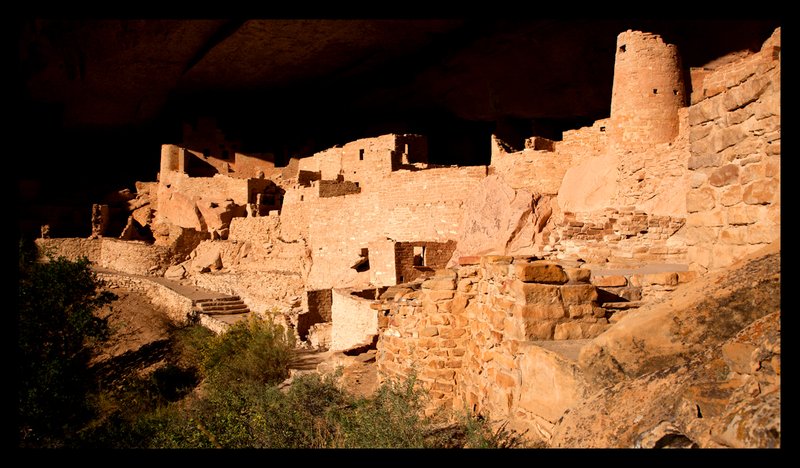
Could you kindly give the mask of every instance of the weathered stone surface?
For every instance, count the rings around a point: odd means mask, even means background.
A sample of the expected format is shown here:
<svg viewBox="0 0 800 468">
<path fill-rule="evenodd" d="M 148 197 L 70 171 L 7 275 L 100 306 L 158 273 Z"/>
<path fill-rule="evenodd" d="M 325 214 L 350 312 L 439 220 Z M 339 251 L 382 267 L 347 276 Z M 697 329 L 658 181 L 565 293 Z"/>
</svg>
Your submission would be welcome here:
<svg viewBox="0 0 800 468">
<path fill-rule="evenodd" d="M 748 374 L 751 373 L 750 365 L 752 353 L 756 350 L 756 346 L 748 343 L 734 342 L 727 342 L 721 348 L 722 356 L 725 362 L 732 371 L 744 374 Z"/>
<path fill-rule="evenodd" d="M 433 279 L 429 279 L 424 281 L 421 286 L 423 289 L 438 290 L 453 290 L 456 288 L 456 284 L 455 279 L 445 278 L 435 278 Z"/>
<path fill-rule="evenodd" d="M 537 320 L 556 319 L 564 317 L 567 313 L 561 303 L 532 303 L 530 304 L 515 304 L 511 310 L 512 316 L 530 320 Z"/>
<path fill-rule="evenodd" d="M 519 227 L 532 215 L 533 194 L 525 190 L 514 190 L 498 176 L 492 175 L 485 178 L 464 204 L 465 218 L 460 225 L 458 235 L 458 243 L 450 263 L 456 263 L 458 258 L 471 255 L 506 254 L 506 248 L 519 233 Z"/>
<path fill-rule="evenodd" d="M 780 185 L 771 179 L 763 179 L 752 182 L 752 183 L 744 187 L 743 198 L 744 202 L 750 205 L 768 204 L 774 201 L 780 189 Z"/>
<path fill-rule="evenodd" d="M 673 286 L 678 284 L 678 272 L 657 272 L 653 273 L 645 274 L 641 276 L 643 284 L 648 285 L 664 285 Z"/>
<path fill-rule="evenodd" d="M 628 315 L 583 349 L 579 363 L 600 386 L 656 370 L 670 363 L 681 363 L 693 354 L 723 341 L 753 321 L 780 308 L 780 265 L 779 246 L 774 245 L 739 262 L 728 272 L 718 272 L 692 282 L 680 285 L 667 300 L 644 307 Z"/>
<path fill-rule="evenodd" d="M 519 366 L 521 379 L 521 388 L 526 389 L 520 393 L 519 407 L 554 423 L 562 416 L 565 411 L 575 405 L 588 395 L 588 388 L 582 377 L 582 373 L 574 361 L 565 358 L 554 352 L 530 343 L 521 343 L 520 348 Z"/>
<path fill-rule="evenodd" d="M 554 427 L 551 442 L 552 447 L 641 447 L 694 446 L 702 448 L 732 447 L 736 448 L 779 447 L 781 434 L 781 410 L 778 373 L 770 363 L 755 370 L 752 375 L 729 374 L 722 347 L 738 343 L 747 343 L 762 351 L 765 363 L 780 357 L 780 312 L 775 312 L 755 321 L 727 340 L 710 346 L 684 361 L 665 361 L 661 371 L 642 374 L 596 392 L 589 391 L 590 396 L 577 402 Z"/>
<path fill-rule="evenodd" d="M 551 284 L 562 284 L 568 282 L 568 277 L 561 266 L 552 262 L 540 261 L 531 263 L 514 263 L 514 270 L 516 277 L 521 281 L 525 282 Z"/>
<path fill-rule="evenodd" d="M 710 175 L 709 182 L 712 186 L 719 187 L 732 184 L 731 183 L 738 181 L 739 175 L 739 166 L 734 164 L 728 164 L 717 169 Z"/>
<path fill-rule="evenodd" d="M 686 197 L 686 208 L 688 213 L 702 212 L 706 212 L 712 209 L 716 206 L 715 195 L 715 191 L 709 187 L 704 187 L 699 189 L 693 189 L 689 191 Z"/>
<path fill-rule="evenodd" d="M 561 293 L 562 301 L 565 306 L 576 304 L 588 304 L 596 302 L 598 298 L 596 287 L 590 284 L 580 284 L 576 285 L 563 285 L 561 288 Z"/>
<path fill-rule="evenodd" d="M 182 265 L 175 265 L 168 268 L 165 273 L 163 277 L 174 280 L 179 280 L 185 278 L 187 273 L 185 267 Z"/>
<path fill-rule="evenodd" d="M 214 270 L 218 270 L 222 268 L 222 259 L 220 253 L 220 248 L 212 243 L 213 244 L 206 244 L 206 248 L 202 249 L 192 261 L 192 270 L 202 273 Z"/>
<path fill-rule="evenodd" d="M 591 283 L 591 270 L 587 268 L 580 268 L 568 267 L 563 269 L 564 270 L 569 280 L 569 283 Z"/>
<path fill-rule="evenodd" d="M 534 320 L 513 316 L 505 319 L 504 326 L 504 339 L 511 340 L 527 341 L 534 340 L 549 340 L 553 339 L 553 335 L 556 322 L 552 320 Z"/>
<path fill-rule="evenodd" d="M 559 286 L 533 283 L 525 283 L 519 280 L 514 280 L 509 283 L 508 290 L 509 294 L 520 304 L 526 304 L 561 305 L 561 298 Z"/>
<path fill-rule="evenodd" d="M 591 282 L 594 286 L 601 287 L 623 287 L 627 285 L 627 280 L 625 276 L 619 275 L 596 276 L 592 275 L 591 278 Z"/>
<path fill-rule="evenodd" d="M 557 198 L 558 204 L 562 211 L 581 212 L 589 212 L 602 209 L 608 206 L 618 187 L 619 156 L 613 152 L 597 157 L 589 158 L 580 164 L 570 167 L 565 174 Z"/>
</svg>

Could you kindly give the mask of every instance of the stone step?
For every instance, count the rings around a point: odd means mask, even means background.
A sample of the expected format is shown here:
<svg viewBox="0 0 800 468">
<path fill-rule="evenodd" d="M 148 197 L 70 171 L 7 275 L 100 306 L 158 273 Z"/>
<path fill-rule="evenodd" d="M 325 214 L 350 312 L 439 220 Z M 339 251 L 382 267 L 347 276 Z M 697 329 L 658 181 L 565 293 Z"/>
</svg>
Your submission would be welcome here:
<svg viewBox="0 0 800 468">
<path fill-rule="evenodd" d="M 606 309 L 621 310 L 631 309 L 640 307 L 645 303 L 642 301 L 627 301 L 623 302 L 610 302 L 602 303 L 601 306 Z"/>
<path fill-rule="evenodd" d="M 200 313 L 207 315 L 225 315 L 246 314 L 250 312 L 248 307 L 244 306 L 244 307 L 233 308 L 224 310 L 200 310 Z"/>
<path fill-rule="evenodd" d="M 216 302 L 232 302 L 241 301 L 241 298 L 238 296 L 224 296 L 226 297 L 209 298 L 199 299 L 195 300 L 195 304 L 209 303 Z"/>
<path fill-rule="evenodd" d="M 232 308 L 239 308 L 245 306 L 244 302 L 240 301 L 235 302 L 219 303 L 204 303 L 199 305 L 201 309 L 206 310 L 228 310 Z"/>
</svg>

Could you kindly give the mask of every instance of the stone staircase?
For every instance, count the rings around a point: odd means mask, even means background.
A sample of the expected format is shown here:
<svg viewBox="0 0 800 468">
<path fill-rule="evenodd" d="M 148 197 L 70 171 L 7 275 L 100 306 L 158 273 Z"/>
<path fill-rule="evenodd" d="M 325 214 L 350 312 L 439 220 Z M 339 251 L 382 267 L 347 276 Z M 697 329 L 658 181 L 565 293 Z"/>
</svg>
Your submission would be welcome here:
<svg viewBox="0 0 800 468">
<path fill-rule="evenodd" d="M 249 308 L 244 303 L 239 296 L 225 296 L 223 297 L 198 299 L 194 301 L 194 305 L 198 309 L 198 313 L 210 315 L 229 315 L 246 314 L 250 312 Z"/>
</svg>

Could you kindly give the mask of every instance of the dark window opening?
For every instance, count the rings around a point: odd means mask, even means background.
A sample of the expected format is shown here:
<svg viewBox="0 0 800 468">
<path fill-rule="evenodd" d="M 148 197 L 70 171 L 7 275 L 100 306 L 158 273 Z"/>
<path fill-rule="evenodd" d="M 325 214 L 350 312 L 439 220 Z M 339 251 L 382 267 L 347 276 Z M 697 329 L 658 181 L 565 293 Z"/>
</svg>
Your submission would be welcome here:
<svg viewBox="0 0 800 468">
<path fill-rule="evenodd" d="M 601 126 L 600 129 L 601 132 L 605 132 L 606 131 L 606 127 L 605 126 Z"/>
<path fill-rule="evenodd" d="M 359 152 L 359 160 L 364 160 L 364 149 L 360 149 Z"/>
<path fill-rule="evenodd" d="M 360 187 L 359 182 L 355 182 L 355 186 L 358 187 Z"/>
<path fill-rule="evenodd" d="M 673 94 L 677 96 L 678 94 L 678 90 L 673 90 Z"/>
<path fill-rule="evenodd" d="M 626 45 L 624 44 L 619 47 L 619 51 L 624 53 L 625 51 L 626 53 Z"/>
<path fill-rule="evenodd" d="M 658 94 L 658 90 L 657 89 L 653 89 L 653 94 L 655 94 L 653 95 Z"/>
<path fill-rule="evenodd" d="M 210 208 L 217 208 L 219 206 L 218 203 L 214 202 L 210 202 L 209 205 Z"/>
<path fill-rule="evenodd" d="M 368 253 L 368 248 L 362 248 L 360 254 L 360 258 L 351 268 L 355 269 L 358 272 L 367 272 L 370 268 Z"/>
<path fill-rule="evenodd" d="M 303 201 L 304 200 L 304 196 L 302 194 L 300 197 L 300 201 Z"/>
<path fill-rule="evenodd" d="M 425 266 L 425 246 L 415 246 L 413 249 L 413 266 Z"/>
</svg>

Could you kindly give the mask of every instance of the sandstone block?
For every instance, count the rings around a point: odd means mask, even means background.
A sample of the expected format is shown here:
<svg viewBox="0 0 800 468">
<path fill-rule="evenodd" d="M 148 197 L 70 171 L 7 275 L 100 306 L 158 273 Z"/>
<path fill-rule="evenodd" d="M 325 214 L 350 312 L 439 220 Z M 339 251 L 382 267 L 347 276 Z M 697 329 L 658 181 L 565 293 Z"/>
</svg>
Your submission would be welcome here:
<svg viewBox="0 0 800 468">
<path fill-rule="evenodd" d="M 561 288 L 561 293 L 562 301 L 565 306 L 577 304 L 589 304 L 597 301 L 598 295 L 596 287 L 590 284 L 580 284 L 576 285 L 563 285 Z"/>
<path fill-rule="evenodd" d="M 532 283 L 557 284 L 562 284 L 568 282 L 568 277 L 561 266 L 552 262 L 538 261 L 530 263 L 522 263 L 514 264 L 514 271 L 516 276 L 520 281 Z"/>
<path fill-rule="evenodd" d="M 723 227 L 720 232 L 719 239 L 720 242 L 725 244 L 742 245 L 749 243 L 749 240 L 747 234 L 747 226 L 730 226 L 728 227 Z"/>
<path fill-rule="evenodd" d="M 594 276 L 591 277 L 591 282 L 594 286 L 601 287 L 623 287 L 627 285 L 627 280 L 625 276 L 620 275 Z"/>
<path fill-rule="evenodd" d="M 470 265 L 476 265 L 480 264 L 481 260 L 481 256 L 463 256 L 458 258 L 458 264 L 463 266 Z"/>
<path fill-rule="evenodd" d="M 179 280 L 184 278 L 187 273 L 185 267 L 182 265 L 175 265 L 168 268 L 164 274 L 164 277 L 170 279 L 175 280 Z"/>
<path fill-rule="evenodd" d="M 519 304 L 556 304 L 561 305 L 560 286 L 534 283 L 526 283 L 517 279 L 507 283 L 508 293 Z"/>
<path fill-rule="evenodd" d="M 642 280 L 645 285 L 664 285 L 673 286 L 678 284 L 678 276 L 677 272 L 659 272 L 655 273 L 651 273 L 642 275 Z"/>
<path fill-rule="evenodd" d="M 514 258 L 510 256 L 492 255 L 488 255 L 481 258 L 481 265 L 484 266 L 488 265 L 495 264 L 507 265 L 511 263 Z"/>
<path fill-rule="evenodd" d="M 427 290 L 424 292 L 424 296 L 428 301 L 435 302 L 451 299 L 454 297 L 455 291 L 441 290 Z"/>
<path fill-rule="evenodd" d="M 498 372 L 495 378 L 495 382 L 496 382 L 498 386 L 506 391 L 519 388 L 519 377 L 510 375 L 504 372 Z"/>
<path fill-rule="evenodd" d="M 568 306 L 569 314 L 569 318 L 579 318 L 585 316 L 593 316 L 595 307 L 587 303 L 581 304 L 573 304 Z M 602 308 L 597 307 L 601 310 Z"/>
<path fill-rule="evenodd" d="M 745 185 L 753 181 L 760 180 L 766 178 L 766 162 L 758 162 L 754 163 L 748 164 L 742 168 L 740 179 L 740 184 Z"/>
<path fill-rule="evenodd" d="M 725 215 L 720 209 L 708 212 L 688 213 L 686 224 L 689 226 L 703 226 L 707 227 L 722 226 L 725 224 Z"/>
<path fill-rule="evenodd" d="M 780 188 L 779 184 L 770 179 L 764 179 L 755 181 L 745 186 L 743 196 L 743 201 L 750 205 L 768 204 L 773 202 L 779 192 Z"/>
<path fill-rule="evenodd" d="M 591 270 L 584 268 L 563 268 L 568 277 L 569 283 L 590 283 L 591 279 Z"/>
<path fill-rule="evenodd" d="M 742 189 L 740 185 L 736 184 L 737 185 L 731 185 L 722 190 L 719 198 L 720 204 L 727 207 L 735 205 L 742 201 Z"/>
<path fill-rule="evenodd" d="M 737 181 L 739 177 L 739 166 L 734 164 L 728 164 L 719 168 L 712 172 L 709 178 L 709 182 L 712 186 L 719 187 L 729 185 Z"/>
<path fill-rule="evenodd" d="M 706 137 L 705 139 L 691 142 L 691 155 L 688 160 L 687 166 L 689 170 L 694 170 L 707 167 L 718 167 L 722 162 L 722 156 L 715 151 L 714 151 L 711 137 Z"/>
<path fill-rule="evenodd" d="M 716 204 L 715 199 L 715 191 L 708 187 L 697 189 L 693 189 L 688 192 L 686 198 L 686 208 L 688 213 L 701 212 L 709 211 L 714 208 Z"/>
<path fill-rule="evenodd" d="M 554 340 L 563 340 L 580 339 L 584 338 L 582 324 L 579 322 L 566 322 L 557 324 L 554 331 Z"/>
<path fill-rule="evenodd" d="M 690 183 L 690 187 L 694 189 L 701 187 L 708 179 L 708 177 L 705 173 L 698 170 L 696 170 L 691 173 Z"/>
<path fill-rule="evenodd" d="M 420 330 L 419 335 L 419 336 L 424 337 L 431 337 L 439 335 L 439 332 L 437 327 L 433 326 L 428 326 Z"/>
<path fill-rule="evenodd" d="M 761 223 L 747 226 L 745 236 L 747 243 L 754 244 L 765 243 L 769 243 L 774 241 L 780 237 L 780 225 L 774 224 Z"/>
<path fill-rule="evenodd" d="M 532 341 L 533 340 L 552 340 L 553 334 L 556 322 L 551 320 L 540 321 L 525 319 L 517 317 L 508 317 L 505 322 L 504 335 L 507 340 Z"/>
<path fill-rule="evenodd" d="M 739 204 L 728 209 L 726 214 L 728 224 L 735 225 L 745 225 L 757 222 L 760 218 L 759 207 L 743 204 Z"/>
<path fill-rule="evenodd" d="M 512 316 L 530 320 L 539 320 L 556 319 L 564 317 L 566 314 L 564 308 L 561 303 L 546 304 L 538 303 L 531 304 L 516 304 L 512 309 Z"/>
<path fill-rule="evenodd" d="M 429 279 L 424 281 L 421 285 L 422 289 L 437 290 L 455 290 L 456 286 L 455 278 L 435 278 L 433 279 Z"/>
</svg>

